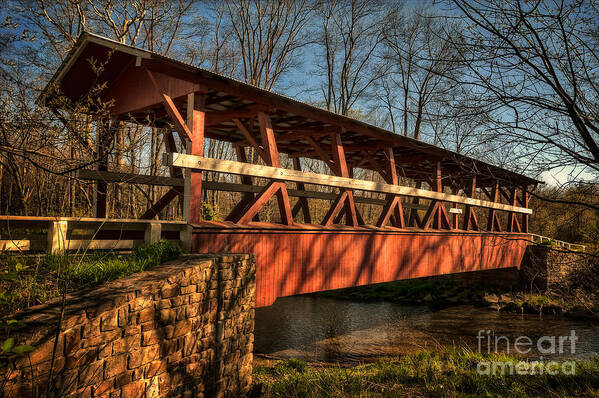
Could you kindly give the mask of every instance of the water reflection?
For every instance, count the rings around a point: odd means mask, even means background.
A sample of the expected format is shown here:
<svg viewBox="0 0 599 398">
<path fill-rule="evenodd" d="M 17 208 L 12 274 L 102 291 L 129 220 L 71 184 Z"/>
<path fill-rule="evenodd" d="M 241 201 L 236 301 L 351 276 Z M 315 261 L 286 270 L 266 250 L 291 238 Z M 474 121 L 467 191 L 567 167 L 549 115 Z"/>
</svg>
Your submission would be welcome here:
<svg viewBox="0 0 599 398">
<path fill-rule="evenodd" d="M 536 342 L 539 337 L 569 335 L 573 328 L 578 338 L 575 357 L 587 358 L 599 352 L 599 325 L 588 322 L 568 320 L 560 317 L 508 314 L 496 312 L 470 306 L 460 306 L 434 311 L 425 305 L 409 305 L 384 302 L 376 303 L 357 302 L 309 296 L 297 296 L 278 299 L 273 306 L 256 309 L 255 353 L 276 358 L 287 358 L 294 357 L 314 361 L 339 362 L 366 361 L 385 356 L 394 356 L 422 349 L 433 349 L 440 346 L 466 346 L 478 351 L 478 341 L 476 337 L 480 330 L 491 330 L 496 335 L 506 336 L 512 344 L 518 336 L 528 336 Z M 543 357 L 572 357 L 568 349 L 564 354 Z M 506 348 L 505 339 L 497 347 L 503 352 Z M 531 353 L 532 358 L 542 356 L 535 348 Z M 486 343 L 482 341 L 481 348 L 486 351 Z"/>
</svg>

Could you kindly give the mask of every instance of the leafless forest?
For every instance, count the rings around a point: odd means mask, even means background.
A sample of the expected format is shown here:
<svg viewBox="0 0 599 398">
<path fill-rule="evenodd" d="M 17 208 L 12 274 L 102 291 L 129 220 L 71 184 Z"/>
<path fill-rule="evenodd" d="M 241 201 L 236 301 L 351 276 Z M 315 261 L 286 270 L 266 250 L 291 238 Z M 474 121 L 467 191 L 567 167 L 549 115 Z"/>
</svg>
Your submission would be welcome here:
<svg viewBox="0 0 599 398">
<path fill-rule="evenodd" d="M 36 105 L 39 93 L 84 30 L 166 55 L 251 84 L 300 99 L 305 102 L 534 177 L 541 176 L 550 183 L 534 192 L 532 231 L 564 240 L 594 242 L 598 236 L 596 175 L 599 171 L 599 2 L 595 1 L 416 1 L 299 1 L 83 0 L 3 0 L 0 13 L 0 214 L 91 216 L 93 184 L 76 179 L 77 169 L 93 167 L 98 160 L 96 127 L 85 103 L 67 113 Z M 116 143 L 106 155 L 110 170 L 157 175 L 165 174 L 159 160 L 165 147 L 163 132 L 149 124 L 143 127 L 122 122 L 118 127 Z M 163 188 L 126 185 L 109 187 L 108 214 L 113 218 L 135 218 L 160 196 Z M 234 202 L 234 193 L 207 191 L 206 196 L 218 220 Z M 233 148 L 226 143 L 206 140 L 206 155 L 227 158 L 234 157 Z M 162 218 L 180 219 L 180 205 L 174 203 L 161 214 Z M 375 209 L 362 204 L 365 218 L 376 218 Z M 325 172 L 322 164 L 316 161 L 308 165 L 311 171 Z M 206 176 L 214 181 L 221 177 L 215 174 Z"/>
</svg>

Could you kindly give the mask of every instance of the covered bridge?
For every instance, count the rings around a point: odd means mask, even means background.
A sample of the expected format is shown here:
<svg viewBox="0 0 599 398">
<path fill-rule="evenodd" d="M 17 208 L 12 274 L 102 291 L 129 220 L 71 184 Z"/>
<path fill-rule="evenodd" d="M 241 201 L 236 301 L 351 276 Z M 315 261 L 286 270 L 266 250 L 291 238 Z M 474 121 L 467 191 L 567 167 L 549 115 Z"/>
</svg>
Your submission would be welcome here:
<svg viewBox="0 0 599 398">
<path fill-rule="evenodd" d="M 248 252 L 257 255 L 257 306 L 270 305 L 277 297 L 365 284 L 466 271 L 519 266 L 528 239 L 529 195 L 537 180 L 343 116 L 147 51 L 85 32 L 47 86 L 39 101 L 60 113 L 78 108 L 99 114 L 94 107 L 107 106 L 105 118 L 98 120 L 96 156 L 100 159 L 94 169 L 80 171 L 79 178 L 97 181 L 95 217 L 106 218 L 107 183 L 151 184 L 171 187 L 138 218 L 154 219 L 175 197 L 184 196 L 184 219 L 192 228 L 192 252 Z M 118 122 L 136 123 L 166 128 L 164 166 L 168 166 L 169 176 L 151 176 L 109 171 L 106 159 Z M 240 192 L 239 201 L 221 221 L 202 220 L 202 191 L 219 190 Z M 230 142 L 236 155 L 236 161 L 204 157 L 205 138 Z M 277 222 L 260 222 L 260 210 L 276 196 Z M 328 174 L 303 171 L 304 159 L 317 159 L 329 168 Z M 377 206 L 379 216 L 368 225 L 357 205 Z M 203 172 L 225 173 L 234 177 L 224 183 L 202 179 Z M 316 220 L 308 201 L 320 200 L 329 210 Z M 353 178 L 357 170 L 374 171 L 378 177 L 371 180 Z M 252 163 L 247 149 L 253 148 L 260 161 Z M 312 189 L 323 186 L 332 188 L 326 191 Z"/>
</svg>

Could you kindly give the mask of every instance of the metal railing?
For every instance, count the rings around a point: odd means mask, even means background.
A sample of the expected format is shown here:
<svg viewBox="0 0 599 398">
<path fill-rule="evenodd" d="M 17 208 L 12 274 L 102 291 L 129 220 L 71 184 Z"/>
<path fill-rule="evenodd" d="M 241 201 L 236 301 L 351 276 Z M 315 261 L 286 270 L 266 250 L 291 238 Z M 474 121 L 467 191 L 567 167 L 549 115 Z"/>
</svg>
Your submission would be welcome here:
<svg viewBox="0 0 599 398">
<path fill-rule="evenodd" d="M 575 251 L 585 251 L 586 247 L 585 245 L 570 243 L 563 241 L 540 235 L 530 233 L 531 238 L 531 242 L 536 244 L 547 245 L 559 248 Z"/>
</svg>

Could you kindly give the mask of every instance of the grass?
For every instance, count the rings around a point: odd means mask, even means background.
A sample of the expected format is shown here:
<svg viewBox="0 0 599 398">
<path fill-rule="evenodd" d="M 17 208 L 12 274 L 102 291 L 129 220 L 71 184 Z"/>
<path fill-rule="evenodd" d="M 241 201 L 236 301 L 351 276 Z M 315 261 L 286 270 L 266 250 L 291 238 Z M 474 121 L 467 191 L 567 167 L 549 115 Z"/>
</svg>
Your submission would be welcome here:
<svg viewBox="0 0 599 398">
<path fill-rule="evenodd" d="M 67 289 L 71 291 L 81 288 L 93 286 L 103 282 L 122 278 L 132 274 L 146 270 L 163 262 L 176 258 L 180 255 L 180 249 L 173 242 L 161 241 L 150 245 L 142 245 L 136 248 L 132 254 L 97 253 L 81 256 L 75 256 L 66 254 L 35 256 L 21 256 L 9 254 L 0 254 L 0 316 L 4 316 L 51 299 L 60 295 L 61 291 L 60 281 L 66 282 Z"/>
<path fill-rule="evenodd" d="M 395 360 L 385 359 L 375 363 L 350 367 L 310 365 L 296 359 L 280 362 L 273 367 L 254 366 L 254 383 L 261 386 L 261 396 L 266 398 L 275 397 L 417 397 L 559 397 L 599 397 L 599 358 L 586 361 L 577 361 L 575 367 L 575 375 L 562 374 L 552 375 L 545 373 L 518 375 L 480 375 L 477 371 L 478 364 L 482 361 L 498 361 L 517 364 L 519 359 L 501 354 L 483 355 L 462 349 L 445 348 L 438 351 L 424 351 L 407 355 Z"/>
</svg>

